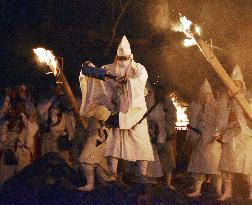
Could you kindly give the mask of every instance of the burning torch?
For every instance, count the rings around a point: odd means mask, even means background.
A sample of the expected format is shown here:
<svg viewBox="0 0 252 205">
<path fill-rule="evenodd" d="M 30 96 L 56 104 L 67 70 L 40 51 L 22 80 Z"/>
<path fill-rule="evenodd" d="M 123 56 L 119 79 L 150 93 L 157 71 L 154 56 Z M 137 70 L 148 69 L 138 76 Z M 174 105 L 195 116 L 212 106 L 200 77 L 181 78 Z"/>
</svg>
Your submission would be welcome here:
<svg viewBox="0 0 252 205">
<path fill-rule="evenodd" d="M 35 48 L 37 49 L 33 49 L 34 53 L 38 56 L 40 62 L 45 63 L 48 65 L 51 71 L 52 72 L 50 72 L 46 74 L 52 73 L 57 79 L 57 80 L 61 82 L 63 86 L 69 100 L 75 113 L 78 117 L 83 127 L 86 128 L 87 126 L 87 124 L 85 120 L 80 116 L 79 111 L 80 106 L 79 105 L 72 91 L 64 74 L 61 67 L 55 57 L 52 52 L 43 48 Z"/>
<path fill-rule="evenodd" d="M 186 46 L 190 45 L 197 45 L 199 48 L 201 52 L 205 57 L 221 80 L 228 90 L 230 90 L 232 94 L 251 121 L 252 119 L 252 109 L 251 109 L 249 104 L 242 93 L 239 90 L 236 86 L 214 54 L 211 46 L 204 41 L 203 40 L 200 36 L 200 29 L 184 16 L 180 16 L 180 20 L 181 24 L 183 27 L 183 31 L 187 38 L 187 44 L 187 45 L 185 43 L 186 41 L 184 41 L 184 45 Z"/>
</svg>

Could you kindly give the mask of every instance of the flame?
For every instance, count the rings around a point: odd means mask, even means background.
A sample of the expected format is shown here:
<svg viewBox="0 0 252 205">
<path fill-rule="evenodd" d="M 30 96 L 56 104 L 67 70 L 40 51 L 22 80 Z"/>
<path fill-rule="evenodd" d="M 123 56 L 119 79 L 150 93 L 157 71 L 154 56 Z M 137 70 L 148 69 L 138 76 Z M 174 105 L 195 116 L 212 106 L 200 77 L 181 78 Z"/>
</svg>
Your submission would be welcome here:
<svg viewBox="0 0 252 205">
<path fill-rule="evenodd" d="M 51 51 L 47 50 L 43 48 L 35 48 L 37 49 L 33 49 L 34 53 L 38 56 L 39 60 L 41 63 L 45 63 L 49 66 L 52 71 L 53 74 L 56 75 L 58 74 L 57 69 L 57 62 L 56 58 Z M 51 73 L 50 71 L 49 73 Z"/>
<path fill-rule="evenodd" d="M 189 47 L 197 44 L 195 40 L 194 39 L 190 39 L 186 38 L 185 40 L 184 38 L 184 43 L 183 43 L 185 47 Z"/>
<path fill-rule="evenodd" d="M 201 35 L 201 28 L 199 26 L 195 26 L 195 32 L 199 35 Z"/>
<path fill-rule="evenodd" d="M 180 21 L 182 25 L 182 27 L 184 31 L 185 32 L 186 32 L 190 31 L 191 25 L 192 27 L 192 22 L 189 20 L 184 16 L 183 17 L 180 13 Z"/>
<path fill-rule="evenodd" d="M 193 25 L 193 23 L 184 16 L 183 17 L 180 13 L 180 24 L 173 27 L 173 30 L 180 32 L 183 32 L 186 36 L 186 40 L 185 38 L 183 44 L 186 48 L 187 47 L 193 46 L 198 44 L 196 42 L 191 31 L 191 29 Z M 201 35 L 201 31 L 200 27 L 195 25 L 194 30 L 196 31 L 193 31 L 199 35 Z"/>
<path fill-rule="evenodd" d="M 170 96 L 173 103 L 176 108 L 177 112 L 177 116 L 176 129 L 179 130 L 187 130 L 187 126 L 189 123 L 189 122 L 188 118 L 185 112 L 187 108 L 180 105 L 176 96 L 173 92 Z"/>
</svg>

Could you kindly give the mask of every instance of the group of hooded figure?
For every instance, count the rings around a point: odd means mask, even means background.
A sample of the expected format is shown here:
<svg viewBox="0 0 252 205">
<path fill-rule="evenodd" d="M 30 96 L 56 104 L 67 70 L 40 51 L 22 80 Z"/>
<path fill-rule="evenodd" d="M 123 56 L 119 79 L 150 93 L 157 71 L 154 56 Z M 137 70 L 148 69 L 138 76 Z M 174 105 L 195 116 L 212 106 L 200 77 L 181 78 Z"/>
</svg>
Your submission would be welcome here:
<svg viewBox="0 0 252 205">
<path fill-rule="evenodd" d="M 191 142 L 192 148 L 192 153 L 190 162 L 188 168 L 188 172 L 192 173 L 194 180 L 194 190 L 187 195 L 191 197 L 200 197 L 202 184 L 209 179 L 214 185 L 218 199 L 222 201 L 232 198 L 233 180 L 237 174 L 242 174 L 247 177 L 249 186 L 249 199 L 252 200 L 252 183 L 251 179 L 252 169 L 252 132 L 249 121 L 238 103 L 232 94 L 223 90 L 219 92 L 215 99 L 212 89 L 208 81 L 206 79 L 199 91 L 198 98 L 189 105 L 188 110 L 188 117 L 190 122 L 190 126 L 196 129 L 189 129 L 187 133 L 187 139 Z M 234 69 L 231 77 L 235 84 L 239 89 L 240 93 L 247 97 L 245 84 L 240 67 L 237 64 Z"/>
<path fill-rule="evenodd" d="M 132 163 L 135 174 L 139 181 L 146 182 L 146 176 L 154 178 L 164 176 L 168 187 L 175 190 L 171 183 L 172 172 L 176 166 L 175 160 L 176 110 L 169 96 L 161 98 L 155 98 L 154 91 L 151 87 L 146 90 L 148 75 L 144 66 L 134 61 L 129 42 L 124 35 L 118 47 L 114 63 L 102 66 L 108 74 L 115 75 L 117 79 L 107 79 L 103 81 L 83 75 L 81 70 L 79 79 L 82 96 L 80 110 L 80 116 L 84 118 L 87 123 L 86 129 L 88 137 L 78 156 L 78 163 L 82 168 L 87 180 L 87 185 L 77 188 L 82 191 L 90 191 L 94 189 L 95 181 L 95 169 L 105 170 L 107 174 L 107 181 L 118 180 L 118 160 L 124 160 L 126 165 L 126 172 L 132 169 Z M 192 154 L 188 169 L 194 179 L 194 190 L 187 196 L 194 197 L 200 196 L 202 186 L 208 176 L 215 186 L 217 195 L 221 201 L 232 197 L 232 179 L 236 173 L 248 176 L 250 191 L 249 199 L 252 199 L 252 148 L 252 131 L 249 127 L 249 123 L 240 106 L 232 96 L 224 92 L 215 99 L 209 83 L 206 79 L 199 91 L 198 99 L 192 102 L 188 108 L 188 116 L 192 129 L 188 130 L 186 139 L 192 144 Z M 76 136 L 76 117 L 67 105 L 63 93 L 58 92 L 45 102 L 35 105 L 25 92 L 20 88 L 20 99 L 17 103 L 13 101 L 11 92 L 7 94 L 0 112 L 1 118 L 1 130 L 0 137 L 2 157 L 1 158 L 0 177 L 1 183 L 35 159 L 39 151 L 40 156 L 48 152 L 59 152 L 66 161 L 71 164 L 70 154 L 66 144 L 60 149 L 59 142 L 69 142 Z M 246 88 L 240 68 L 236 66 L 233 72 L 232 79 L 242 93 L 246 96 Z M 156 107 L 146 118 L 142 119 L 149 108 L 159 100 Z M 91 62 L 87 62 L 86 66 L 96 68 Z M 14 154 L 15 162 L 8 160 Z M 35 136 L 42 136 L 39 140 Z M 40 144 L 40 150 L 38 148 L 37 144 Z"/>
<path fill-rule="evenodd" d="M 171 183 L 172 172 L 176 166 L 175 161 L 175 150 L 174 143 L 176 116 L 176 110 L 169 96 L 160 101 L 152 112 L 148 115 L 147 119 L 141 120 L 148 108 L 155 104 L 154 90 L 149 87 L 148 94 L 144 94 L 148 76 L 145 68 L 140 64 L 134 61 L 128 40 L 124 36 L 118 48 L 114 63 L 102 67 L 111 74 L 117 76 L 116 80 L 109 79 L 103 81 L 88 77 L 80 73 L 80 82 L 82 93 L 81 115 L 89 119 L 93 119 L 100 128 L 96 129 L 92 127 L 94 138 L 90 139 L 84 148 L 80 158 L 80 162 L 84 168 L 88 180 L 87 185 L 78 189 L 86 191 L 94 189 L 94 168 L 96 163 L 104 165 L 112 177 L 117 178 L 118 159 L 126 160 L 126 172 L 132 161 L 135 165 L 136 175 L 140 177 L 160 177 L 164 175 L 166 179 L 166 183 L 169 188 L 174 189 Z M 186 138 L 192 144 L 192 151 L 188 168 L 194 179 L 193 191 L 187 195 L 191 197 L 197 197 L 201 195 L 201 187 L 208 178 L 214 184 L 218 200 L 225 200 L 232 197 L 232 181 L 236 174 L 245 174 L 248 178 L 250 192 L 249 199 L 252 199 L 252 183 L 251 179 L 252 165 L 252 150 L 250 149 L 252 141 L 252 131 L 249 127 L 249 123 L 241 107 L 230 93 L 223 90 L 215 99 L 210 83 L 206 79 L 198 92 L 198 99 L 192 102 L 188 108 L 189 127 Z M 242 94 L 246 97 L 246 89 L 241 70 L 238 65 L 233 69 L 232 79 Z M 95 153 L 97 149 L 97 140 L 101 141 L 99 154 Z M 88 61 L 89 66 L 96 67 Z"/>
<path fill-rule="evenodd" d="M 36 103 L 25 85 L 21 84 L 16 88 L 7 88 L 6 93 L 0 112 L 0 118 L 1 122 L 0 127 L 0 151 L 1 155 L 0 178 L 1 184 L 28 165 L 32 163 L 32 161 L 36 160 L 46 153 L 51 152 L 58 152 L 70 164 L 70 157 L 68 149 L 63 141 L 69 141 L 74 137 L 75 127 L 75 118 L 70 108 L 66 106 L 64 95 L 57 89 L 54 95 L 50 97 L 46 100 L 42 100 L 40 103 Z M 59 142 L 63 142 L 63 148 L 59 147 Z"/>
<path fill-rule="evenodd" d="M 2 106 L 0 110 L 0 151 L 1 155 L 0 174 L 0 182 L 3 182 L 9 178 L 29 164 L 30 164 L 33 159 L 37 157 L 37 153 L 35 149 L 35 140 L 38 129 L 38 125 L 37 121 L 36 110 L 27 91 L 27 87 L 23 84 L 21 84 L 16 87 L 7 87 L 5 91 L 6 93 Z"/>
</svg>

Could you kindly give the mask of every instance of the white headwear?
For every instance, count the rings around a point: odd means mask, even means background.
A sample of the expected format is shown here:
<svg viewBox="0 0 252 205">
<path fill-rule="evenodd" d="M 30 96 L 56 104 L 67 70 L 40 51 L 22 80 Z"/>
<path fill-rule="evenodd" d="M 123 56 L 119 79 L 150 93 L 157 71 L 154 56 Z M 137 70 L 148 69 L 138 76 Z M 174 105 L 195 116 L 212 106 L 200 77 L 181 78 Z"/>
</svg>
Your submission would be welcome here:
<svg viewBox="0 0 252 205">
<path fill-rule="evenodd" d="M 122 38 L 122 39 L 118 47 L 117 52 L 117 56 L 124 56 L 131 55 L 131 50 L 129 42 L 126 37 L 125 34 Z"/>
<path fill-rule="evenodd" d="M 212 90 L 209 82 L 206 78 L 200 89 L 199 93 L 202 94 L 212 94 Z"/>
<path fill-rule="evenodd" d="M 239 65 L 236 65 L 233 70 L 232 76 L 232 80 L 244 82 L 243 76 L 240 68 Z"/>
</svg>

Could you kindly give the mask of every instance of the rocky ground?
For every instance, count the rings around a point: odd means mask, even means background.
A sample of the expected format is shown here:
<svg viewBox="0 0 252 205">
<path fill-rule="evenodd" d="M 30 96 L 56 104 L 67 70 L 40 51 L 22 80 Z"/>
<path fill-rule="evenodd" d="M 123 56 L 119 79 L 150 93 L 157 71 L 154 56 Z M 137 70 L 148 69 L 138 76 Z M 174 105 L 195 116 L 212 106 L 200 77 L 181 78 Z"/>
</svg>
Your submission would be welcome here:
<svg viewBox="0 0 252 205">
<path fill-rule="evenodd" d="M 216 204 L 231 205 L 248 205 L 252 203 L 246 199 L 248 196 L 247 186 L 244 178 L 238 175 L 234 185 L 234 200 L 221 203 L 215 200 L 213 191 L 210 183 L 204 184 L 203 189 L 202 196 L 196 199 L 187 198 L 185 194 L 187 191 L 186 187 L 190 186 L 190 177 L 183 175 L 177 175 L 174 181 L 177 191 L 175 192 L 168 189 L 162 184 L 154 185 L 132 184 L 125 186 L 114 183 L 108 184 L 99 184 L 96 189 L 89 193 L 77 191 L 76 188 L 81 185 L 85 184 L 85 179 L 66 164 L 64 160 L 54 153 L 49 153 L 39 160 L 28 166 L 15 176 L 8 180 L 2 185 L 0 195 L 0 204 L 3 205 L 21 204 L 28 205 L 32 204 L 39 205 L 69 205 L 100 205 L 117 205 L 139 204 L 164 205 L 212 205 Z"/>
</svg>

